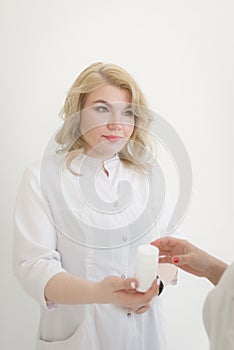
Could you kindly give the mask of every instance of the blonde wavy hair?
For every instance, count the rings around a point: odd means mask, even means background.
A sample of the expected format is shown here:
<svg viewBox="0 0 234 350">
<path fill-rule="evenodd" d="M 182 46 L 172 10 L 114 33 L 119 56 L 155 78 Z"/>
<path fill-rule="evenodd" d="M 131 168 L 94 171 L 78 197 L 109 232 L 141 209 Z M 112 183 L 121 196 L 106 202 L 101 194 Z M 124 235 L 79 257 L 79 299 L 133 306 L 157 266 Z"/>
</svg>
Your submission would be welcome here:
<svg viewBox="0 0 234 350">
<path fill-rule="evenodd" d="M 130 138 L 122 150 L 118 154 L 121 160 L 128 165 L 133 165 L 137 163 L 145 169 L 151 167 L 151 162 L 146 154 L 156 155 L 156 144 L 154 139 L 148 131 L 150 125 L 153 120 L 153 114 L 149 111 L 147 102 L 142 92 L 136 82 L 126 70 L 116 65 L 99 62 L 91 65 L 84 70 L 76 79 L 69 90 L 63 107 L 59 115 L 64 119 L 64 123 L 55 138 L 56 142 L 60 145 L 58 152 L 67 152 L 66 157 L 66 163 L 69 170 L 73 172 L 71 168 L 72 161 L 78 154 L 86 152 L 86 144 L 79 132 L 80 114 L 84 105 L 86 97 L 89 93 L 105 85 L 109 85 L 128 90 L 131 97 L 132 108 L 135 118 L 135 123 L 133 132 Z"/>
</svg>

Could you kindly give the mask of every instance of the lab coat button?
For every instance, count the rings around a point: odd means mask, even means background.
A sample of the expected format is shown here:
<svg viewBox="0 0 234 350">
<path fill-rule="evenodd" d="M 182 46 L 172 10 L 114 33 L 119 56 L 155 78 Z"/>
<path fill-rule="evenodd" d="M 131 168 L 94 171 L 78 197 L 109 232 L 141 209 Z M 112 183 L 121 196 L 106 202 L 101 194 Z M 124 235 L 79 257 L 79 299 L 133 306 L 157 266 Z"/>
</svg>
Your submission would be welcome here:
<svg viewBox="0 0 234 350">
<path fill-rule="evenodd" d="M 125 273 L 124 275 L 123 273 L 121 276 L 122 279 L 125 279 L 126 277 Z"/>
<path fill-rule="evenodd" d="M 127 240 L 127 236 L 123 236 L 122 239 L 125 243 Z"/>
<path fill-rule="evenodd" d="M 133 316 L 131 312 L 128 312 L 127 315 L 128 318 L 132 318 L 132 316 Z"/>
</svg>

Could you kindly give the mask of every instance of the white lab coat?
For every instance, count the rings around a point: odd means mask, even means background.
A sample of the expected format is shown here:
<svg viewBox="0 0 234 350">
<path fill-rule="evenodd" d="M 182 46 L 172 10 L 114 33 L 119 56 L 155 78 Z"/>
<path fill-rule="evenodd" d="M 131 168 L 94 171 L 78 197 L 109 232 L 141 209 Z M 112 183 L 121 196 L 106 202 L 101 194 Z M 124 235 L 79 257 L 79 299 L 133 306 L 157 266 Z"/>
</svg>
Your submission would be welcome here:
<svg viewBox="0 0 234 350">
<path fill-rule="evenodd" d="M 210 350 L 234 350 L 234 262 L 225 271 L 219 282 L 215 288 L 209 293 L 205 303 L 203 312 L 204 322 L 206 329 L 210 342 Z"/>
<path fill-rule="evenodd" d="M 125 277 L 134 277 L 135 253 L 138 246 L 159 237 L 163 229 L 163 219 L 147 231 L 153 221 L 150 215 L 160 207 L 160 198 L 154 198 L 147 211 L 145 207 L 150 194 L 147 190 L 147 181 L 139 174 L 128 168 L 116 157 L 104 164 L 109 173 L 109 178 L 101 171 L 96 171 L 95 190 L 104 200 L 101 213 L 94 208 L 99 203 L 87 203 L 86 198 L 94 189 L 86 179 L 96 169 L 99 161 L 88 157 L 88 169 L 82 170 L 81 164 L 84 156 L 77 157 L 72 163 L 73 169 L 81 175 L 76 176 L 66 169 L 61 169 L 60 155 L 46 159 L 44 166 L 34 165 L 26 170 L 19 191 L 15 211 L 14 248 L 14 265 L 15 273 L 26 292 L 34 298 L 42 306 L 36 350 L 43 350 L 137 350 L 165 350 L 166 346 L 163 314 L 161 306 L 161 296 L 156 299 L 154 307 L 146 313 L 139 315 L 131 313 L 119 306 L 108 304 L 70 305 L 57 305 L 46 303 L 44 296 L 44 288 L 50 278 L 61 271 L 65 271 L 83 278 L 95 281 L 99 281 L 108 276 L 115 275 Z M 117 203 L 120 198 L 117 194 L 120 179 L 130 181 L 132 187 L 131 202 L 125 209 L 114 214 L 106 213 L 105 202 Z M 84 182 L 80 187 L 81 178 Z M 90 191 L 85 192 L 90 185 Z"/>
</svg>

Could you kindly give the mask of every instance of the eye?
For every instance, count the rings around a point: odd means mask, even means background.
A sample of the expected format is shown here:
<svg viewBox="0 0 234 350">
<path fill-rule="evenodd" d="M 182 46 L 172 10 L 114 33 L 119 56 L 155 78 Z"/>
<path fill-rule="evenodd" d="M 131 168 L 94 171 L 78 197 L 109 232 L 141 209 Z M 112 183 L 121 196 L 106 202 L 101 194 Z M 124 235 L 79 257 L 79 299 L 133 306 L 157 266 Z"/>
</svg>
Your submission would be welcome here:
<svg viewBox="0 0 234 350">
<path fill-rule="evenodd" d="M 133 117 L 134 115 L 133 111 L 130 109 L 123 112 L 123 114 L 124 116 Z"/>
<path fill-rule="evenodd" d="M 105 106 L 99 106 L 95 107 L 95 110 L 101 113 L 108 113 L 109 111 L 109 109 Z"/>
</svg>

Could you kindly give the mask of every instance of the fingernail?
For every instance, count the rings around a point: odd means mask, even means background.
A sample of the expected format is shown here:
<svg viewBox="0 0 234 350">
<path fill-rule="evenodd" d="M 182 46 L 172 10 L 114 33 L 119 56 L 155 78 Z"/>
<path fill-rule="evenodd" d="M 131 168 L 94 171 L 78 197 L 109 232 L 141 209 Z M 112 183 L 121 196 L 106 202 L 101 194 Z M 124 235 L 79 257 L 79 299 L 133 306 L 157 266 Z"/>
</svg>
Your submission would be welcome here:
<svg viewBox="0 0 234 350">
<path fill-rule="evenodd" d="M 136 289 L 136 285 L 134 281 L 133 280 L 130 284 L 130 285 L 132 289 Z"/>
<path fill-rule="evenodd" d="M 157 280 L 156 278 L 157 282 L 158 287 L 160 284 L 160 279 L 157 275 Z"/>
<path fill-rule="evenodd" d="M 174 263 L 178 263 L 179 262 L 179 258 L 178 257 L 174 257 L 173 260 Z"/>
</svg>

